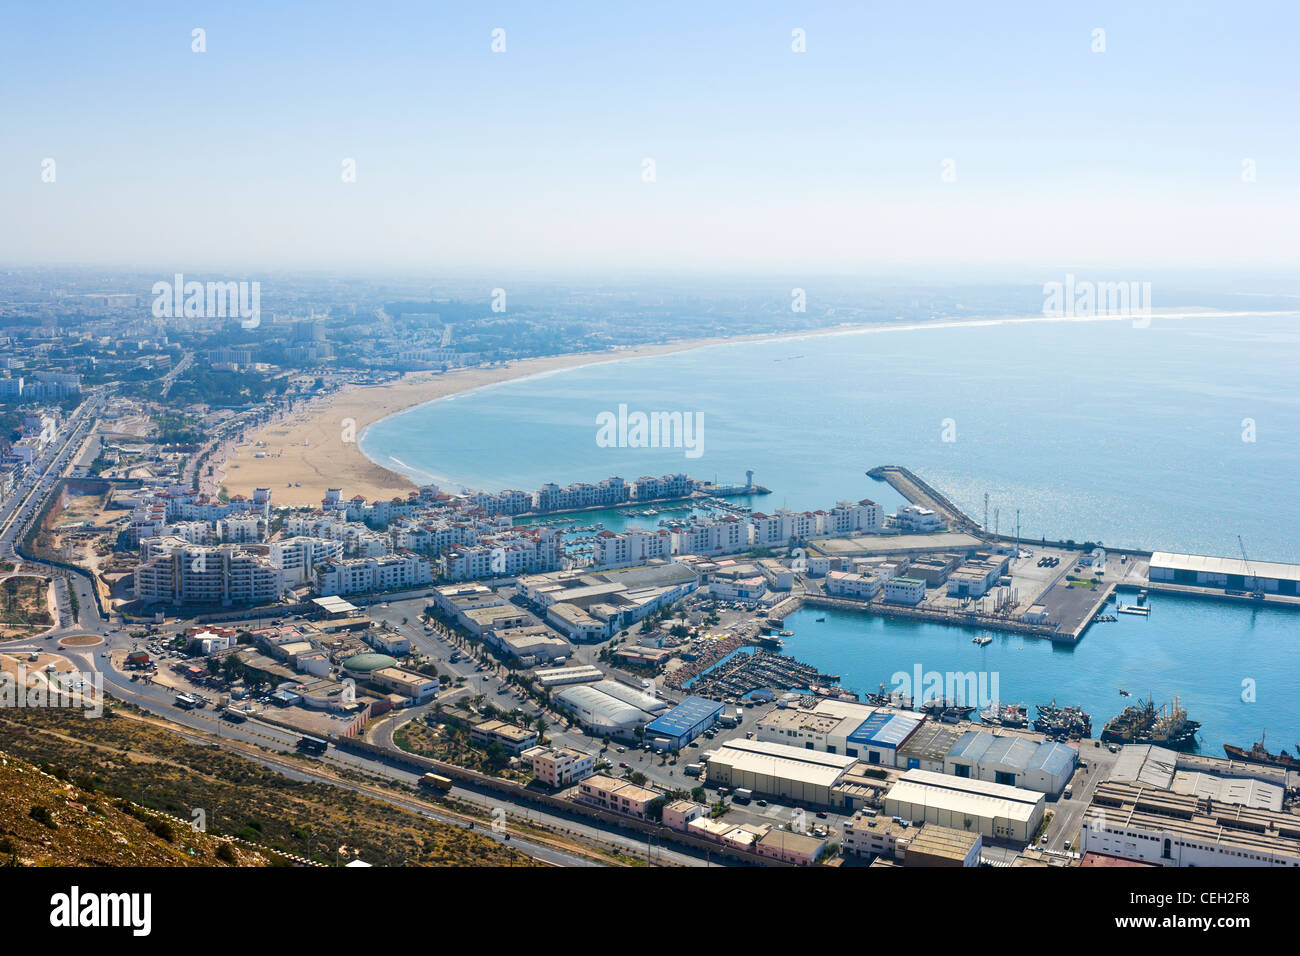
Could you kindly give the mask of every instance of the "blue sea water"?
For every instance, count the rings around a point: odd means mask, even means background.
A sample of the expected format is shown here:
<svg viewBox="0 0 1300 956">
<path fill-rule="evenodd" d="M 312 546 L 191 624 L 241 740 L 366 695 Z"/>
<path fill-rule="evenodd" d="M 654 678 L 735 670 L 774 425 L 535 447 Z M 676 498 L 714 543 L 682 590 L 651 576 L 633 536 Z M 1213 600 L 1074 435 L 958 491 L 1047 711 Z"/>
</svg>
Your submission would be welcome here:
<svg viewBox="0 0 1300 956">
<path fill-rule="evenodd" d="M 826 672 L 840 675 L 842 686 L 861 693 L 878 691 L 881 681 L 892 687 L 896 673 L 956 672 L 984 674 L 988 687 L 996 674 L 996 689 L 1003 703 L 1022 703 L 1029 707 L 1056 699 L 1057 705 L 1078 705 L 1092 715 L 1094 735 L 1099 735 L 1106 720 L 1149 693 L 1158 707 L 1178 697 L 1192 719 L 1200 720 L 1199 750 L 1222 756 L 1224 742 L 1248 746 L 1266 729 L 1271 750 L 1293 749 L 1300 738 L 1300 667 L 1296 663 L 1296 639 L 1300 624 L 1296 611 L 1274 608 L 1251 608 L 1203 599 L 1154 594 L 1150 616 L 1119 615 L 1116 623 L 1094 624 L 1076 646 L 1013 635 L 840 611 L 805 609 L 786 618 L 786 652 Z M 989 633 L 994 642 L 982 647 L 971 642 L 975 633 Z"/>
<path fill-rule="evenodd" d="M 898 463 L 910 467 L 980 521 L 986 491 L 1002 532 L 1013 532 L 1019 509 L 1021 536 L 1095 540 L 1111 545 L 1238 556 L 1240 534 L 1252 559 L 1300 562 L 1296 476 L 1300 474 L 1300 315 L 1178 319 L 1153 317 L 1148 328 L 1130 322 L 1010 323 L 834 335 L 722 345 L 670 355 L 598 365 L 494 386 L 428 404 L 375 424 L 362 435 L 362 448 L 376 462 L 452 488 L 536 488 L 539 484 L 682 471 L 694 477 L 739 482 L 748 468 L 774 493 L 752 501 L 758 510 L 830 508 L 838 500 L 871 497 L 892 510 L 901 502 L 891 489 L 864 476 L 875 464 Z M 970 643 L 970 631 L 852 616 L 802 627 L 790 646 L 799 656 L 870 690 L 899 668 L 890 640 L 906 644 L 906 665 L 957 671 L 980 654 L 997 658 L 1008 700 L 1077 702 L 1093 709 L 1095 727 L 1122 706 L 1117 687 L 1163 699 L 1179 692 L 1209 743 L 1250 742 L 1268 725 L 1288 747 L 1300 725 L 1296 644 L 1300 614 L 1162 598 L 1158 615 L 1095 626 L 1074 650 L 1001 636 L 983 652 Z M 624 404 L 632 410 L 703 412 L 703 455 L 692 460 L 683 450 L 599 446 L 596 416 Z M 1240 681 L 1251 676 L 1273 688 L 1248 706 L 1240 701 Z"/>
<path fill-rule="evenodd" d="M 362 434 L 362 449 L 377 462 L 451 488 L 535 488 L 540 484 L 683 471 L 700 478 L 742 482 L 747 468 L 772 492 L 757 507 L 811 509 L 868 496 L 892 509 L 899 498 L 863 473 L 877 464 L 908 465 L 980 521 L 986 491 L 1003 532 L 1013 531 L 1018 508 L 1023 537 L 1091 539 L 1114 545 L 1237 556 L 1239 533 L 1257 560 L 1300 561 L 1295 480 L 1300 473 L 1300 316 L 1259 318 L 1152 320 L 1149 329 L 1122 322 L 1012 324 L 829 336 L 724 345 L 658 357 L 597 365 L 499 385 L 433 402 L 376 423 Z M 624 404 L 631 410 L 703 412 L 703 455 L 690 460 L 681 449 L 599 447 L 596 416 Z M 1247 419 L 1254 423 L 1254 441 L 1242 441 Z"/>
</svg>

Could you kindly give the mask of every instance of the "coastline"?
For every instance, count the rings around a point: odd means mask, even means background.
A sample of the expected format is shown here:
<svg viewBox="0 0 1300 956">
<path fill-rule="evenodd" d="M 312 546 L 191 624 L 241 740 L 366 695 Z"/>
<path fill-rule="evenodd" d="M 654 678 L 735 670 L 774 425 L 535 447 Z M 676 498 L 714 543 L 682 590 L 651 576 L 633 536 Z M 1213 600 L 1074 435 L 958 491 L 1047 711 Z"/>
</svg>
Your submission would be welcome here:
<svg viewBox="0 0 1300 956">
<path fill-rule="evenodd" d="M 347 498 L 359 494 L 371 500 L 407 495 L 418 486 L 410 477 L 375 463 L 361 451 L 360 440 L 367 428 L 379 421 L 441 399 L 500 384 L 591 365 L 648 358 L 717 345 L 866 329 L 874 326 L 841 326 L 810 332 L 696 339 L 597 353 L 573 353 L 518 360 L 501 367 L 470 367 L 441 373 L 417 372 L 385 385 L 347 387 L 315 401 L 287 417 L 268 424 L 239 443 L 221 463 L 214 463 L 218 481 L 229 493 L 251 495 L 256 487 L 270 487 L 275 504 L 316 505 L 329 488 L 342 488 Z M 350 431 L 352 441 L 344 441 L 345 427 Z M 253 457 L 259 451 L 267 453 L 265 458 Z"/>
<path fill-rule="evenodd" d="M 415 372 L 386 385 L 345 387 L 269 424 L 235 446 L 224 460 L 215 463 L 216 484 L 224 485 L 230 493 L 250 495 L 258 487 L 270 488 L 276 504 L 317 505 L 329 488 L 341 488 L 347 498 L 359 494 L 371 500 L 408 495 L 418 484 L 405 474 L 380 465 L 365 455 L 359 442 L 367 429 L 377 422 L 439 400 L 504 383 L 598 364 L 644 359 L 698 349 L 750 343 L 808 339 L 816 337 L 1047 322 L 1131 321 L 1134 316 L 1119 316 L 1017 316 L 929 322 L 845 324 L 818 329 L 694 339 L 594 353 L 572 353 L 518 360 L 501 367 L 470 367 L 441 373 Z M 1275 313 L 1203 311 L 1154 312 L 1152 318 L 1244 318 Z M 253 457 L 260 450 L 266 457 Z"/>
</svg>

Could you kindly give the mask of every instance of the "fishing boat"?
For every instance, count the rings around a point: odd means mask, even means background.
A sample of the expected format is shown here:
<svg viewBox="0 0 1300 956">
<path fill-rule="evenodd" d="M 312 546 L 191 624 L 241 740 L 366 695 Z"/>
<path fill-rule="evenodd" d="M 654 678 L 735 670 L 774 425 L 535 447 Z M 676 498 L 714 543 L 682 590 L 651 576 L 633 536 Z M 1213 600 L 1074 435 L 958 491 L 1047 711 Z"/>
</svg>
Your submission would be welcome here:
<svg viewBox="0 0 1300 956">
<path fill-rule="evenodd" d="M 1200 722 L 1189 719 L 1186 712 L 1179 704 L 1177 699 L 1158 710 L 1149 696 L 1147 701 L 1126 707 L 1122 713 L 1108 721 L 1101 737 L 1102 742 L 1128 744 L 1153 744 L 1178 750 L 1193 748 Z"/>
<path fill-rule="evenodd" d="M 1290 754 L 1284 749 L 1279 754 L 1273 754 L 1268 751 L 1264 744 L 1265 732 L 1249 751 L 1233 745 L 1224 744 L 1224 749 L 1229 758 L 1259 764 L 1282 767 L 1289 769 L 1300 769 L 1300 759 Z"/>
<path fill-rule="evenodd" d="M 1037 715 L 1033 723 L 1034 729 L 1051 737 L 1058 738 L 1083 739 L 1091 736 L 1091 716 L 1078 706 L 1058 707 L 1054 698 L 1049 705 L 1036 705 Z"/>
<path fill-rule="evenodd" d="M 921 712 L 933 716 L 942 717 L 949 713 L 957 715 L 957 719 L 963 719 L 976 710 L 975 705 L 964 705 L 955 700 L 951 700 L 944 698 L 932 698 L 922 703 L 917 709 Z"/>
<path fill-rule="evenodd" d="M 980 720 L 991 725 L 1012 728 L 1023 728 L 1029 725 L 1027 709 L 1022 705 L 1018 704 L 1002 705 L 997 701 L 989 707 L 983 709 L 979 712 Z"/>
</svg>

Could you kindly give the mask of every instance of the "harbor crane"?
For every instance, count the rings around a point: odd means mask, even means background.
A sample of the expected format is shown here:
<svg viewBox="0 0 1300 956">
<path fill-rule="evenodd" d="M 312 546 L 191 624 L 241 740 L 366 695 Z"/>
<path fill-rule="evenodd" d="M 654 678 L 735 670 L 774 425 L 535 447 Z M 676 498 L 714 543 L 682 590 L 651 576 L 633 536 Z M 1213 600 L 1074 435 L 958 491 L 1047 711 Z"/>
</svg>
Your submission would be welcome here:
<svg viewBox="0 0 1300 956">
<path fill-rule="evenodd" d="M 1238 537 L 1239 545 L 1251 584 L 1250 592 L 1252 597 L 1256 600 L 1263 600 L 1264 593 L 1254 572 L 1247 554 L 1242 536 L 1239 533 Z"/>
</svg>

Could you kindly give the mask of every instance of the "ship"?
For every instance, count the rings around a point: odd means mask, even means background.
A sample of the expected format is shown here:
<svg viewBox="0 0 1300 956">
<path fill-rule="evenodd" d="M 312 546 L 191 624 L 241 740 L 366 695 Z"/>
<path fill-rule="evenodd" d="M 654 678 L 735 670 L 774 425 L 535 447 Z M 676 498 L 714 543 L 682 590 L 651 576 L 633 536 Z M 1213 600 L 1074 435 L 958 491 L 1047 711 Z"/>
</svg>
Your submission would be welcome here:
<svg viewBox="0 0 1300 956">
<path fill-rule="evenodd" d="M 1254 743 L 1253 747 L 1248 751 L 1233 745 L 1224 744 L 1224 749 L 1229 758 L 1248 762 L 1281 767 L 1288 769 L 1300 769 L 1300 759 L 1290 754 L 1284 749 L 1276 755 L 1269 752 L 1265 746 L 1263 733 L 1260 740 Z"/>
<path fill-rule="evenodd" d="M 944 698 L 931 698 L 920 705 L 917 710 L 928 715 L 941 717 L 946 714 L 955 714 L 958 719 L 963 719 L 976 710 L 975 705 L 962 705 L 957 701 Z"/>
<path fill-rule="evenodd" d="M 1028 717 L 1027 710 L 1023 705 L 1017 704 L 1003 706 L 996 702 L 989 707 L 979 711 L 980 720 L 991 725 L 1012 728 L 1023 728 L 1028 726 Z"/>
<path fill-rule="evenodd" d="M 1083 739 L 1091 736 L 1092 728 L 1090 715 L 1077 706 L 1058 707 L 1054 698 L 1051 703 L 1046 705 L 1036 705 L 1037 715 L 1033 723 L 1034 730 L 1053 738 Z"/>
<path fill-rule="evenodd" d="M 1151 744 L 1177 750 L 1190 749 L 1195 746 L 1197 729 L 1201 726 L 1200 722 L 1189 719 L 1175 697 L 1173 703 L 1157 709 L 1149 696 L 1147 701 L 1126 707 L 1122 713 L 1108 721 L 1101 737 L 1102 742 L 1126 744 Z"/>
</svg>

